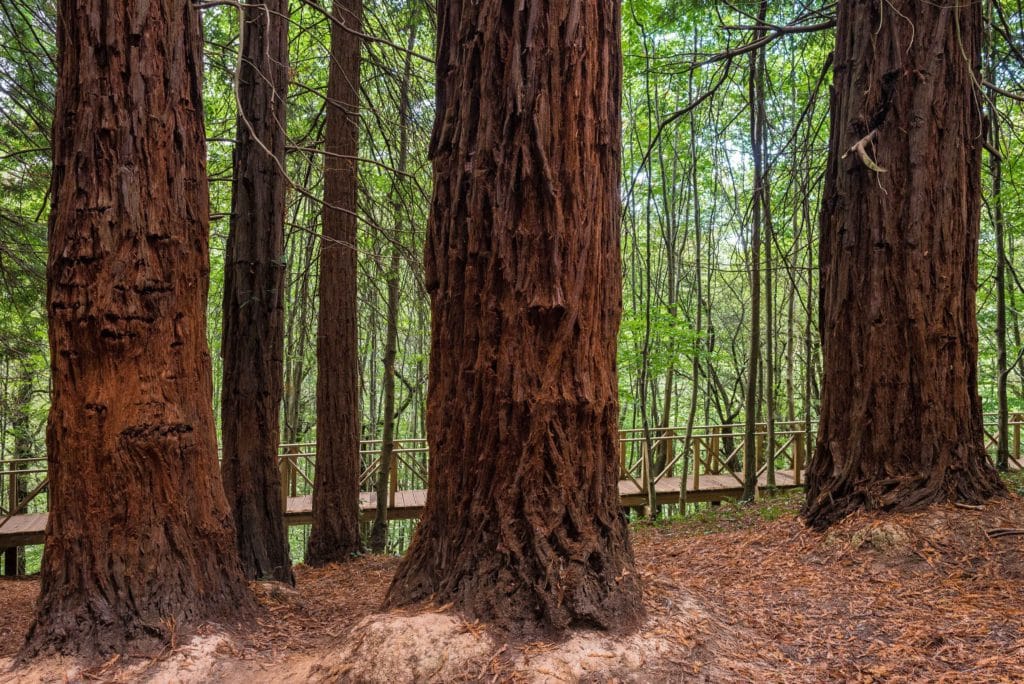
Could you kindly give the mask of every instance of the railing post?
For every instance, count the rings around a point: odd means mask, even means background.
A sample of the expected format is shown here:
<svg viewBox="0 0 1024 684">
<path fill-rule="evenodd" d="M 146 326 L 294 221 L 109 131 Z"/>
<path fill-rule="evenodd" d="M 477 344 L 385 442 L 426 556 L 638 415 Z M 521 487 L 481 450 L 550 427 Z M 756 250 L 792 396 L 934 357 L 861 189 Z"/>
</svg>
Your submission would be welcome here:
<svg viewBox="0 0 1024 684">
<path fill-rule="evenodd" d="M 19 549 L 16 547 L 6 549 L 3 553 L 4 565 L 4 574 L 7 576 L 15 576 L 18 572 L 18 563 Z M 18 498 L 17 476 L 16 472 L 10 472 L 8 480 L 8 501 L 9 505 L 8 512 L 13 515 L 19 505 Z M 15 466 L 20 464 L 11 463 L 10 466 L 14 471 Z"/>
<path fill-rule="evenodd" d="M 672 476 L 672 474 L 675 469 L 675 465 L 672 463 L 674 455 L 674 446 L 675 436 L 674 431 L 666 430 L 662 436 L 664 447 L 665 458 L 664 462 L 669 465 L 668 476 Z"/>
<path fill-rule="evenodd" d="M 694 438 L 692 447 L 693 449 L 692 465 L 693 469 L 693 485 L 694 491 L 699 491 L 700 487 L 700 438 Z M 686 487 L 685 478 L 684 477 L 681 481 L 681 486 Z"/>
<path fill-rule="evenodd" d="M 619 479 L 622 480 L 626 479 L 627 475 L 626 447 L 626 443 L 623 438 L 621 431 L 618 443 L 620 459 L 620 474 Z"/>
<path fill-rule="evenodd" d="M 282 510 L 283 513 L 287 513 L 287 507 L 289 491 L 290 459 L 286 456 L 279 456 L 279 460 L 278 465 L 280 477 L 280 491 Z"/>
<path fill-rule="evenodd" d="M 1015 413 L 1013 416 L 1013 450 L 1015 459 L 1019 461 L 1021 456 L 1021 451 L 1020 447 L 1021 441 L 1021 414 Z"/>
<path fill-rule="evenodd" d="M 289 450 L 294 454 L 293 458 L 296 460 L 289 464 L 288 470 L 290 495 L 295 498 L 298 494 L 297 488 L 298 472 L 298 455 L 300 452 L 301 447 L 294 446 Z"/>
<path fill-rule="evenodd" d="M 721 427 L 714 427 L 711 431 L 709 456 L 711 472 L 716 475 L 721 473 L 721 467 L 719 451 L 720 438 L 719 436 Z"/>
<path fill-rule="evenodd" d="M 765 429 L 763 424 L 757 424 L 757 431 L 755 437 L 755 470 L 759 470 L 764 460 L 765 433 L 764 432 Z"/>
<path fill-rule="evenodd" d="M 793 460 L 794 484 L 798 487 L 801 483 L 801 471 L 804 459 L 804 434 L 798 431 L 794 436 L 794 453 Z"/>
<path fill-rule="evenodd" d="M 398 447 L 398 442 L 393 442 L 390 464 L 389 493 L 389 507 L 394 508 L 397 489 L 398 487 L 398 459 L 395 451 Z"/>
<path fill-rule="evenodd" d="M 421 465 L 421 469 L 424 475 L 423 484 L 424 489 L 429 488 L 430 468 L 430 459 L 429 448 L 424 441 L 424 450 L 420 453 Z"/>
<path fill-rule="evenodd" d="M 8 477 L 8 511 L 12 513 L 18 508 L 19 500 L 18 502 L 17 472 L 13 470 L 14 464 L 11 464 L 12 470 Z"/>
<path fill-rule="evenodd" d="M 654 477 L 650 450 L 648 444 L 647 433 L 641 443 L 642 473 L 642 485 L 648 501 L 648 509 L 647 514 L 653 516 L 657 504 L 656 499 L 656 492 L 654 482 Z"/>
</svg>

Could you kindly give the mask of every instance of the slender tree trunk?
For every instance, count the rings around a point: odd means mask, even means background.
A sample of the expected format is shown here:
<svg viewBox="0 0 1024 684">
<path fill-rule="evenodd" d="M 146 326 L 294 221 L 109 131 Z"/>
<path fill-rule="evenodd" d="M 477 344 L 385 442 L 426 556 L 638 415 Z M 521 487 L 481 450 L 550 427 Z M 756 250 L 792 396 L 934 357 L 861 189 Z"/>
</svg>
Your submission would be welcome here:
<svg viewBox="0 0 1024 684">
<path fill-rule="evenodd" d="M 703 297 L 702 268 L 702 234 L 696 144 L 696 120 L 692 110 L 690 116 L 690 132 L 689 151 L 691 160 L 690 177 L 693 202 L 693 220 L 695 239 L 695 295 L 696 299 L 695 336 L 691 361 L 691 382 L 689 407 L 683 443 L 683 464 L 680 486 L 680 515 L 686 515 L 687 478 L 688 472 L 687 464 L 691 462 L 693 470 L 700 469 L 700 462 L 696 459 L 690 460 L 691 443 L 697 407 L 700 372 L 700 362 L 702 350 L 702 301 Z M 689 88 L 692 97 L 692 73 Z"/>
<path fill-rule="evenodd" d="M 770 182 L 767 171 L 764 167 L 767 160 L 767 121 L 765 83 L 766 60 L 764 48 L 759 51 L 758 88 L 760 95 L 757 105 L 759 109 L 762 177 L 759 183 L 762 205 L 762 213 L 764 233 L 765 281 L 764 301 L 765 305 L 765 353 L 763 386 L 766 433 L 765 457 L 766 461 L 766 486 L 770 489 L 776 485 L 774 456 L 777 444 L 776 430 L 777 394 L 776 324 L 774 262 L 773 250 L 775 238 L 771 207 L 771 195 Z M 765 22 L 767 2 L 762 2 L 760 21 Z"/>
<path fill-rule="evenodd" d="M 1018 313 L 1016 297 L 1017 287 L 1003 288 L 1008 299 L 1010 318 L 1010 327 L 1014 348 L 1019 350 L 1022 345 L 1022 339 L 1019 314 Z M 1005 265 L 1015 263 L 1015 254 L 1013 232 L 1006 233 L 1004 229 L 1004 237 L 1007 249 Z M 1015 393 L 1018 398 L 1024 397 L 1024 365 L 1016 364 L 1016 370 L 1019 381 L 1014 383 Z"/>
<path fill-rule="evenodd" d="M 652 481 L 664 471 L 673 455 L 674 439 L 669 430 L 672 426 L 672 401 L 674 389 L 675 363 L 671 358 L 666 369 L 663 395 L 662 414 L 658 423 L 662 428 L 659 436 L 661 440 L 658 446 L 652 469 Z M 669 315 L 674 318 L 678 314 L 677 295 L 678 285 L 676 243 L 674 236 L 675 228 L 671 226 L 667 229 L 674 234 L 666 242 L 667 303 Z M 654 518 L 660 517 L 660 507 L 656 503 L 653 507 Z M 667 344 L 674 350 L 677 344 L 676 340 L 668 340 Z M 684 452 L 683 457 L 685 463 L 686 456 Z M 670 207 L 666 213 L 672 212 Z"/>
<path fill-rule="evenodd" d="M 291 298 L 289 319 L 286 327 L 285 368 L 285 383 L 283 399 L 283 420 L 282 440 L 286 443 L 298 443 L 304 433 L 302 391 L 307 372 L 306 357 L 310 336 L 311 313 L 315 306 L 310 285 L 313 280 L 315 247 L 319 241 L 318 237 L 312 230 L 302 233 L 301 247 L 293 246 L 292 252 L 297 258 L 297 287 Z M 311 176 L 312 163 L 306 168 L 305 183 L 308 187 Z M 299 221 L 299 211 L 296 207 L 292 221 Z M 297 207 L 304 203 L 298 201 Z"/>
<path fill-rule="evenodd" d="M 1001 192 L 1002 179 L 998 114 L 991 107 L 990 112 L 990 142 L 994 153 L 990 155 L 989 164 L 992 181 L 992 195 L 996 248 L 996 265 L 995 284 L 997 299 L 996 334 L 997 356 L 997 407 L 998 415 L 996 465 L 999 470 L 1006 471 L 1009 467 L 1009 447 L 1008 443 L 1009 423 L 1009 415 L 1007 389 L 1007 381 L 1009 373 L 1007 357 L 1006 320 L 1006 277 L 1005 228 Z"/>
<path fill-rule="evenodd" d="M 765 238 L 764 242 L 765 266 L 765 349 L 764 380 L 766 439 L 765 455 L 766 461 L 766 486 L 773 489 L 776 485 L 774 456 L 777 442 L 775 421 L 777 408 L 776 381 L 776 348 L 775 341 L 777 330 L 775 318 L 774 295 L 775 290 L 773 249 L 774 234 L 770 210 L 768 178 L 762 180 L 764 207 L 764 218 Z M 762 64 L 761 72 L 762 80 L 764 64 Z"/>
<path fill-rule="evenodd" d="M 58 9 L 59 74 L 55 117 L 48 273 L 52 392 L 47 434 L 50 486 L 50 515 L 41 573 L 41 594 L 24 651 L 28 656 L 52 648 L 64 653 L 125 652 L 128 643 L 167 639 L 209 618 L 227 619 L 252 605 L 234 546 L 232 519 L 219 476 L 212 409 L 212 384 L 205 318 L 208 283 L 208 203 L 201 93 L 201 36 L 196 8 L 184 0 L 155 4 L 133 0 L 61 0 Z"/>
<path fill-rule="evenodd" d="M 989 92 L 986 102 L 986 114 L 988 126 L 989 170 L 991 181 L 991 200 L 996 246 L 996 267 L 995 278 L 996 300 L 996 323 L 995 330 L 997 353 L 997 423 L 996 468 L 1004 472 L 1009 469 L 1009 416 L 1007 390 L 1008 367 L 1007 356 L 1006 305 L 1006 265 L 1005 228 L 1002 195 L 1002 168 L 1000 122 L 994 99 L 995 93 Z M 995 81 L 995 58 L 988 54 L 988 81 Z M 987 3 L 987 27 L 992 25 L 992 1 Z M 987 35 L 988 50 L 992 50 L 992 37 Z"/>
<path fill-rule="evenodd" d="M 298 310 L 295 324 L 290 332 L 291 341 L 289 354 L 292 358 L 289 363 L 284 398 L 284 419 L 283 440 L 287 443 L 297 443 L 304 433 L 302 389 L 307 376 L 306 357 L 310 333 L 310 311 L 314 305 L 314 299 L 310 290 L 310 283 L 313 278 L 314 247 L 318 237 L 310 233 L 306 237 L 300 265 L 301 272 L 295 305 Z"/>
<path fill-rule="evenodd" d="M 978 394 L 975 304 L 980 206 L 981 96 L 978 90 L 982 14 L 981 3 L 952 4 L 897 1 L 843 0 L 839 3 L 829 162 L 821 214 L 822 342 L 825 356 L 820 429 L 810 470 L 804 516 L 810 525 L 822 529 L 856 509 L 913 510 L 941 500 L 980 503 L 1004 489 L 984 450 L 981 403 Z"/>
<path fill-rule="evenodd" d="M 666 300 L 669 316 L 674 320 L 678 314 L 679 284 L 680 279 L 679 246 L 680 221 L 677 209 L 679 186 L 675 181 L 679 165 L 678 149 L 674 145 L 670 169 L 666 164 L 664 145 L 658 144 L 658 158 L 664 225 L 662 232 L 665 251 Z M 665 473 L 670 475 L 675 466 L 665 471 L 674 456 L 676 434 L 670 434 L 673 420 L 673 396 L 676 389 L 674 381 L 676 374 L 675 353 L 679 343 L 673 336 L 665 341 L 669 355 L 669 361 L 665 373 L 662 408 L 659 424 L 662 428 L 653 471 L 657 474 Z M 659 89 L 655 86 L 653 101 L 655 113 L 661 110 Z M 682 225 L 689 226 L 689 204 L 683 213 Z M 689 230 L 683 232 L 682 245 L 684 250 Z M 690 156 L 690 168 L 696 166 L 696 157 Z M 655 506 L 656 516 L 660 516 L 660 506 Z M 692 95 L 692 74 L 688 90 Z M 685 468 L 687 454 L 681 454 Z"/>
<path fill-rule="evenodd" d="M 645 178 L 646 189 L 643 213 L 644 227 L 643 249 L 644 263 L 640 268 L 643 276 L 642 294 L 643 298 L 644 332 L 642 340 L 640 372 L 637 381 L 637 395 L 642 439 L 639 443 L 642 473 L 641 483 L 645 492 L 647 502 L 643 509 L 637 509 L 637 513 L 653 520 L 658 514 L 655 474 L 654 442 L 651 427 L 651 404 L 656 413 L 657 392 L 652 393 L 648 398 L 649 381 L 651 376 L 653 280 L 652 237 L 653 231 L 651 206 L 654 193 L 652 173 L 646 173 Z M 643 72 L 646 101 L 646 127 L 649 132 L 655 129 L 652 95 L 650 60 L 651 39 L 639 17 L 634 14 L 633 19 L 638 28 L 644 53 L 645 67 Z M 638 244 L 638 238 L 634 235 L 634 245 Z M 639 253 L 639 249 L 635 248 L 633 253 Z"/>
<path fill-rule="evenodd" d="M 786 353 L 786 373 L 785 377 L 786 393 L 786 419 L 790 424 L 788 429 L 792 430 L 792 423 L 796 420 L 795 397 L 795 305 L 797 296 L 796 291 L 796 261 L 798 254 L 800 235 L 795 218 L 797 214 L 795 211 L 793 224 L 794 232 L 793 242 L 794 242 L 792 261 L 787 260 L 787 266 L 790 270 L 786 291 L 787 312 Z"/>
<path fill-rule="evenodd" d="M 786 397 L 786 419 L 789 424 L 786 428 L 791 432 L 795 431 L 796 413 L 795 398 L 795 357 L 796 341 L 795 320 L 799 267 L 801 230 L 800 219 L 799 194 L 797 194 L 792 207 L 790 217 L 793 242 L 790 255 L 783 258 L 787 271 L 786 304 L 787 308 L 786 329 L 786 362 L 785 375 Z M 793 102 L 798 102 L 798 90 L 795 77 L 791 85 L 790 95 Z M 793 160 L 798 169 L 800 164 L 805 163 L 806 151 Z M 797 56 L 792 56 L 791 61 L 791 73 L 795 76 Z M 794 184 L 798 192 L 801 185 L 799 180 Z M 794 470 L 797 465 L 791 460 Z M 805 172 L 800 176 L 807 176 Z"/>
<path fill-rule="evenodd" d="M 400 289 L 399 290 L 400 247 L 398 243 L 405 213 L 400 197 L 399 185 L 406 172 L 408 159 L 409 137 L 408 133 L 410 112 L 409 91 L 412 69 L 412 55 L 415 45 L 417 23 L 412 23 L 410 30 L 399 97 L 400 138 L 397 171 L 391 190 L 392 210 L 398 229 L 392 240 L 387 281 L 387 314 L 384 357 L 384 407 L 380 465 L 376 485 L 377 506 L 370 536 L 370 547 L 376 553 L 382 553 L 385 549 L 387 539 L 388 517 L 389 477 L 394 456 L 395 408 L 395 385 Z"/>
<path fill-rule="evenodd" d="M 438 4 L 437 115 L 431 146 L 435 183 L 426 253 L 426 278 L 433 314 L 429 399 L 430 491 L 423 519 L 388 594 L 389 607 L 425 599 L 453 603 L 468 614 L 515 625 L 538 624 L 560 629 L 579 625 L 605 627 L 635 625 L 643 612 L 626 522 L 619 509 L 618 482 L 616 339 L 621 309 L 621 272 L 619 248 L 620 102 L 621 67 L 619 3 L 546 0 L 515 6 L 496 0 L 443 0 Z"/>
<path fill-rule="evenodd" d="M 384 553 L 387 537 L 390 475 L 394 456 L 395 412 L 395 380 L 399 303 L 399 280 L 398 271 L 400 267 L 399 252 L 393 245 L 387 278 L 387 299 L 385 345 L 383 355 L 383 419 L 380 458 L 375 487 L 377 505 L 374 519 L 370 534 L 370 548 L 375 553 Z"/>
<path fill-rule="evenodd" d="M 761 233 L 764 201 L 763 138 L 762 100 L 764 96 L 763 89 L 763 79 L 760 75 L 761 59 L 759 50 L 750 54 L 749 80 L 748 85 L 750 108 L 750 135 L 754 172 L 750 253 L 751 273 L 751 323 L 744 418 L 744 448 L 743 459 L 744 477 L 742 501 L 753 501 L 757 490 L 756 429 L 758 406 L 758 383 L 760 376 L 759 362 L 761 339 Z M 762 0 L 758 16 L 763 25 L 767 1 Z M 764 36 L 764 30 L 759 28 L 755 30 L 754 41 Z"/>
<path fill-rule="evenodd" d="M 661 438 L 653 468 L 654 474 L 660 474 L 665 468 L 672 456 L 672 448 L 674 443 L 669 433 L 669 429 L 672 425 L 672 401 L 674 389 L 675 363 L 671 358 L 666 369 L 661 419 L 659 423 L 662 427 Z M 676 240 L 672 237 L 666 241 L 666 255 L 667 303 L 669 315 L 673 318 L 678 314 L 677 297 L 678 283 L 676 245 Z M 669 339 L 667 343 L 671 349 L 675 349 L 677 342 Z M 660 514 L 659 507 L 655 506 L 655 517 Z M 674 227 L 669 227 L 668 231 L 675 231 Z M 667 213 L 671 213 L 671 208 L 667 208 Z"/>
<path fill-rule="evenodd" d="M 11 428 L 14 438 L 12 471 L 16 471 L 28 469 L 24 460 L 32 457 L 33 447 L 30 407 L 33 388 L 33 376 L 27 362 L 23 360 L 20 364 L 12 410 Z M 23 547 L 10 547 L 4 551 L 4 574 L 10 576 L 25 575 L 25 556 Z M 10 477 L 9 508 L 13 512 L 29 493 L 25 476 L 15 474 Z"/>
<path fill-rule="evenodd" d="M 305 237 L 300 253 L 297 247 L 291 251 L 302 254 L 298 267 L 299 272 L 297 291 L 291 299 L 291 309 L 287 325 L 285 355 L 285 380 L 283 396 L 283 418 L 282 441 L 286 444 L 299 444 L 306 427 L 303 411 L 303 387 L 307 373 L 306 357 L 309 341 L 311 311 L 314 307 L 310 289 L 310 282 L 312 278 L 314 245 L 318 242 L 318 236 L 311 231 Z M 282 475 L 289 481 L 282 483 L 293 497 L 298 495 L 299 472 L 310 478 L 308 463 L 301 462 L 297 459 L 290 460 Z M 301 453 L 303 447 L 293 446 L 288 449 L 289 454 Z"/>
<path fill-rule="evenodd" d="M 317 565 L 348 560 L 361 550 L 359 527 L 359 369 L 357 327 L 357 163 L 358 149 L 360 40 L 362 0 L 334 0 L 331 34 L 331 62 L 328 77 L 328 97 L 325 147 L 323 239 L 321 250 L 319 289 L 317 403 L 317 454 L 313 494 L 313 519 L 306 559 L 307 564 Z"/>
<path fill-rule="evenodd" d="M 285 120 L 288 76 L 288 0 L 247 0 L 242 6 L 242 28 L 237 90 L 238 116 L 230 226 L 226 249 L 223 315 L 221 428 L 223 441 L 221 469 L 225 491 L 233 513 L 238 550 L 246 577 L 253 579 L 272 579 L 294 585 L 277 459 L 283 378 L 284 221 L 286 208 L 285 148 L 286 140 Z"/>
<path fill-rule="evenodd" d="M 806 296 L 803 346 L 804 352 L 804 379 L 803 410 L 805 450 L 810 454 L 815 434 L 812 425 L 812 415 L 816 402 L 813 392 L 815 366 L 813 362 L 813 336 L 815 327 L 813 320 L 814 308 L 813 304 L 815 287 L 813 263 L 814 259 L 814 242 L 815 232 L 812 228 L 812 215 L 810 203 L 810 195 L 806 186 L 806 181 L 801 181 L 801 219 L 807 236 L 806 245 Z"/>
</svg>

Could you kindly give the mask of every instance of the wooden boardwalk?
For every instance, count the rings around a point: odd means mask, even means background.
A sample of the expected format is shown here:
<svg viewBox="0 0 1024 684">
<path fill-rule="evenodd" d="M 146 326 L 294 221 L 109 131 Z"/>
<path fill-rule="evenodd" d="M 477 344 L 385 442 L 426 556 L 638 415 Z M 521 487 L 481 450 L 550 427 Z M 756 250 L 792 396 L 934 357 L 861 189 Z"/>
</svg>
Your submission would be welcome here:
<svg viewBox="0 0 1024 684">
<path fill-rule="evenodd" d="M 687 471 L 686 488 L 688 502 L 717 502 L 742 496 L 741 473 L 729 474 L 730 465 L 742 462 L 745 446 L 742 424 L 694 426 L 692 431 L 679 427 L 621 429 L 619 434 L 620 470 L 619 495 L 623 507 L 678 503 L 681 479 L 669 475 L 676 470 Z M 426 438 L 409 438 L 395 442 L 389 480 L 390 490 L 388 513 L 390 519 L 414 519 L 421 516 L 427 501 L 426 481 L 429 468 L 429 451 Z M 288 498 L 285 516 L 288 525 L 310 524 L 312 516 L 312 491 L 316 452 L 316 443 L 280 444 L 281 496 Z M 775 423 L 775 443 L 771 459 L 777 466 L 776 485 L 780 490 L 800 486 L 808 453 L 807 444 L 814 445 L 813 423 L 790 421 Z M 26 496 L 4 496 L 0 505 L 4 511 L 22 512 L 36 496 L 46 492 L 46 457 L 0 461 L 0 490 L 9 495 L 18 492 L 18 477 L 34 476 L 36 487 Z M 0 512 L 0 549 L 42 543 L 48 514 L 39 512 L 6 517 Z M 380 466 L 381 440 L 371 439 L 360 442 L 361 472 L 360 481 L 364 487 L 376 481 Z M 1009 423 L 1010 469 L 1019 470 L 1024 462 L 1021 446 L 1024 440 L 1024 413 L 1014 413 Z M 766 486 L 765 470 L 769 455 L 766 424 L 755 425 L 754 461 L 760 474 L 759 483 Z M 375 493 L 361 493 L 361 518 L 371 521 L 376 509 Z M 994 452 L 997 438 L 993 415 L 987 415 L 985 426 L 985 448 Z M 653 502 L 643 487 L 651 480 L 656 481 Z M 655 453 L 664 459 L 655 469 Z"/>
<path fill-rule="evenodd" d="M 47 513 L 13 515 L 0 529 L 0 548 L 4 548 L 42 543 L 43 535 L 48 517 Z"/>
<path fill-rule="evenodd" d="M 43 543 L 48 513 L 13 515 L 0 529 L 0 549 L 10 547 Z M 695 488 L 692 479 L 688 481 L 687 498 L 688 502 L 707 502 L 738 498 L 742 492 L 742 487 L 737 479 L 731 475 L 710 475 L 702 474 Z M 427 490 L 399 490 L 394 493 L 394 505 L 388 508 L 389 519 L 416 519 L 422 514 L 426 502 Z M 312 496 L 288 497 L 285 519 L 288 525 L 310 524 L 312 516 Z M 647 502 L 646 494 L 632 480 L 621 480 L 618 486 L 623 507 L 642 506 Z M 664 477 L 656 483 L 657 502 L 661 504 L 677 503 L 679 497 L 680 477 Z M 376 495 L 371 492 L 362 492 L 360 496 L 361 517 L 366 520 L 373 520 L 376 508 Z M 788 489 L 794 487 L 793 470 L 776 471 L 776 484 L 779 489 Z M 759 479 L 763 487 L 767 482 L 763 473 Z"/>
</svg>

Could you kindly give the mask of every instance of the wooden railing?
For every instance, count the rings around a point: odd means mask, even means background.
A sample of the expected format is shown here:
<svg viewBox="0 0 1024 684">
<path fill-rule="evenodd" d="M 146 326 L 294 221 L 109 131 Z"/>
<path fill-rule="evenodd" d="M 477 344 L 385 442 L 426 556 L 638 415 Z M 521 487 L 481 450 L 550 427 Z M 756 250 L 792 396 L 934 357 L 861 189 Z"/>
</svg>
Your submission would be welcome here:
<svg viewBox="0 0 1024 684">
<path fill-rule="evenodd" d="M 687 442 L 686 429 L 682 427 L 633 428 L 620 431 L 620 477 L 633 483 L 644 492 L 668 477 L 680 477 L 687 480 L 689 490 L 699 491 L 701 477 L 707 475 L 730 475 L 742 486 L 742 465 L 746 442 L 743 424 L 694 426 Z M 758 475 L 764 474 L 771 466 L 776 471 L 792 471 L 795 484 L 800 484 L 807 457 L 808 438 L 814 439 L 815 422 L 811 422 L 809 435 L 804 421 L 778 421 L 774 426 L 775 445 L 771 460 L 766 452 L 769 436 L 766 423 L 755 425 L 755 459 Z"/>
<path fill-rule="evenodd" d="M 701 479 L 710 476 L 729 476 L 740 486 L 743 481 L 742 463 L 745 443 L 743 424 L 694 426 L 686 445 L 686 429 L 682 427 L 624 429 L 620 433 L 620 479 L 634 483 L 641 493 L 653 492 L 665 478 L 679 477 L 685 480 L 687 491 L 701 491 Z M 0 528 L 11 515 L 45 511 L 47 506 L 47 472 L 45 456 L 0 460 Z M 809 434 L 804 421 L 778 421 L 775 425 L 776 444 L 773 455 L 767 453 L 767 426 L 762 422 L 755 427 L 755 458 L 759 476 L 771 467 L 791 478 L 794 485 L 802 484 L 806 463 L 812 450 L 816 423 L 812 421 Z M 429 457 L 426 438 L 416 437 L 395 440 L 389 483 L 389 504 L 394 507 L 396 491 L 423 490 L 427 488 Z M 314 442 L 280 445 L 281 497 L 300 497 L 312 494 L 316 453 Z M 360 483 L 362 491 L 373 491 L 380 466 L 381 439 L 360 442 L 361 475 Z M 1008 442 L 1011 463 L 1017 468 L 1022 468 L 1021 440 L 1024 429 L 1024 413 L 1015 413 L 1010 416 Z M 985 415 L 985 447 L 993 457 L 997 439 L 995 415 Z"/>
<path fill-rule="evenodd" d="M 389 482 L 389 493 L 390 505 L 394 505 L 396 492 L 400 490 L 417 490 L 426 488 L 428 465 L 428 450 L 425 438 L 408 438 L 394 441 Z M 295 444 L 282 444 L 279 453 L 282 493 L 290 497 L 310 495 L 312 491 L 316 452 L 315 441 Z M 362 491 L 374 491 L 381 461 L 382 439 L 360 441 L 360 487 Z"/>
</svg>

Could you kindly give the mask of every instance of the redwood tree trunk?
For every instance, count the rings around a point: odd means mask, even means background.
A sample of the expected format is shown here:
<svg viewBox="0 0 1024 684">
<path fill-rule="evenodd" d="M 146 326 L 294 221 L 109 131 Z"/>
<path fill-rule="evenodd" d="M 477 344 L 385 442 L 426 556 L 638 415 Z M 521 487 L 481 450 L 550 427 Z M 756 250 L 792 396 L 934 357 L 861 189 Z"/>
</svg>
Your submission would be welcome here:
<svg viewBox="0 0 1024 684">
<path fill-rule="evenodd" d="M 213 422 L 211 366 L 206 340 L 205 310 L 208 285 L 208 204 L 201 94 L 201 37 L 196 9 L 185 0 L 151 3 L 134 0 L 60 0 L 58 11 L 59 75 L 55 115 L 48 276 L 52 392 L 47 434 L 50 486 L 50 516 L 41 573 L 41 595 L 25 649 L 27 655 L 52 648 L 67 653 L 124 651 L 129 641 L 166 638 L 208 618 L 224 619 L 251 604 L 233 542 L 231 514 L 219 478 Z"/>
<path fill-rule="evenodd" d="M 225 258 L 222 403 L 222 477 L 235 522 L 236 540 L 244 572 L 251 579 L 271 579 L 294 584 L 277 459 L 280 436 L 279 417 L 283 386 L 283 324 L 285 181 L 285 105 L 288 77 L 288 0 L 259 0 L 259 4 L 244 3 L 238 88 L 239 114 L 235 149 L 231 221 Z"/>
<path fill-rule="evenodd" d="M 427 507 L 408 554 L 400 566 L 385 602 L 392 606 L 425 599 L 452 603 L 470 615 L 515 625 L 538 624 L 559 629 L 579 625 L 609 627 L 635 624 L 642 613 L 639 582 L 618 497 L 616 340 L 621 308 L 619 239 L 620 103 L 620 4 L 613 0 L 538 0 L 519 7 L 497 0 L 444 0 L 438 4 L 437 115 L 431 146 L 435 186 L 426 251 L 426 277 L 433 313 L 427 432 L 431 454 Z"/>
<path fill-rule="evenodd" d="M 359 531 L 359 372 L 356 299 L 357 267 L 356 238 L 358 127 L 361 0 L 334 0 L 325 143 L 323 238 L 321 250 L 319 290 L 317 404 L 317 455 L 313 494 L 313 520 L 306 560 L 311 566 L 347 560 L 361 550 Z"/>
<path fill-rule="evenodd" d="M 977 390 L 977 326 L 975 316 L 980 195 L 980 152 L 983 141 L 977 88 L 982 5 L 900 1 L 846 0 L 839 2 L 829 162 L 821 219 L 821 318 L 824 365 L 820 427 L 815 455 L 808 472 L 808 493 L 804 513 L 809 524 L 821 529 L 856 509 L 909 510 L 940 501 L 981 502 L 1004 489 L 984 450 L 981 406 Z"/>
</svg>

